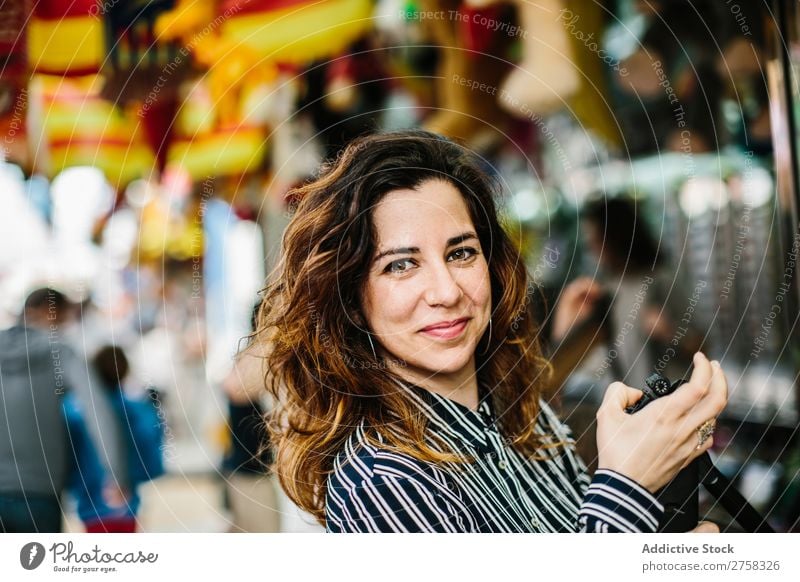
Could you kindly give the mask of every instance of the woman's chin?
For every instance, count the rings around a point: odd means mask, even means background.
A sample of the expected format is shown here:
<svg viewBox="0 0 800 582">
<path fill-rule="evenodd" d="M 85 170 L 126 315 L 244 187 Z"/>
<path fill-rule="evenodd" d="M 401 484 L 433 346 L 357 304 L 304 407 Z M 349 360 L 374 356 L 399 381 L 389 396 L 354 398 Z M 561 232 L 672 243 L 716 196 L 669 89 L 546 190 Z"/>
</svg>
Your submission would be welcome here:
<svg viewBox="0 0 800 582">
<path fill-rule="evenodd" d="M 430 375 L 451 375 L 460 373 L 466 367 L 472 363 L 472 353 L 468 356 L 454 357 L 441 357 L 420 359 L 414 362 L 409 362 L 409 364 Z"/>
</svg>

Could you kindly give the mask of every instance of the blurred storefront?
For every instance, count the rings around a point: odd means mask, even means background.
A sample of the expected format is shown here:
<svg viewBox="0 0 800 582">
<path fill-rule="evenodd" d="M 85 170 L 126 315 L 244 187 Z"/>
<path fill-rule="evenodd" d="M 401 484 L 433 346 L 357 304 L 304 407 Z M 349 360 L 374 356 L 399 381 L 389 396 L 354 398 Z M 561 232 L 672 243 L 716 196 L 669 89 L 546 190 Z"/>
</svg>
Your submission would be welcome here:
<svg viewBox="0 0 800 582">
<path fill-rule="evenodd" d="M 555 397 L 578 434 L 591 435 L 591 411 L 610 374 L 640 384 L 631 371 L 643 361 L 681 375 L 688 370 L 681 352 L 699 348 L 723 363 L 732 391 L 716 449 L 719 465 L 779 529 L 797 528 L 800 513 L 800 448 L 797 441 L 800 287 L 795 271 L 799 246 L 800 13 L 793 2 L 640 1 L 283 0 L 39 1 L 15 0 L 0 6 L 0 128 L 5 162 L 0 169 L 0 282 L 3 323 L 10 324 L 27 288 L 43 282 L 59 286 L 84 306 L 77 332 L 87 352 L 111 338 L 131 352 L 137 380 L 133 389 L 159 391 L 168 428 L 168 466 L 175 473 L 214 474 L 226 444 L 225 403 L 219 386 L 248 327 L 258 290 L 276 262 L 283 228 L 291 215 L 291 187 L 316 174 L 320 163 L 357 135 L 378 129 L 423 127 L 444 133 L 478 151 L 501 183 L 504 219 L 525 257 L 533 279 L 530 305 L 542 320 L 542 340 L 555 362 Z M 551 338 L 551 311 L 565 285 L 581 276 L 603 279 L 613 297 L 615 279 L 602 269 L 586 237 L 584 208 L 598 200 L 626 199 L 657 242 L 662 262 L 658 290 L 648 283 L 628 306 L 613 302 L 561 341 Z M 620 357 L 628 323 L 649 338 L 629 362 Z"/>
</svg>

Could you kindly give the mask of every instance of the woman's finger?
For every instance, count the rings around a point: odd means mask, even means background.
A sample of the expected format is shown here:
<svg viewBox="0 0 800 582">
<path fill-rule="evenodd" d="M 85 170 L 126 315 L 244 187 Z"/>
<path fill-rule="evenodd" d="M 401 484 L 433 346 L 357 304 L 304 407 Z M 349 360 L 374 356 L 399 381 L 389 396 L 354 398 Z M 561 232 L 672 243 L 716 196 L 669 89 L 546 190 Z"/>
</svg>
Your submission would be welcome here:
<svg viewBox="0 0 800 582">
<path fill-rule="evenodd" d="M 682 451 L 685 456 L 685 460 L 681 468 L 682 470 L 697 458 L 713 447 L 714 441 L 713 435 L 701 435 L 700 427 L 696 427 L 689 435 L 686 442 L 683 446 Z"/>
<path fill-rule="evenodd" d="M 720 363 L 715 360 L 711 362 L 714 369 L 714 374 L 712 380 L 712 390 L 718 390 L 723 395 L 725 400 L 727 401 L 729 391 L 728 390 L 728 383 Z"/>
<path fill-rule="evenodd" d="M 686 416 L 688 426 L 698 426 L 710 419 L 715 418 L 721 413 L 727 403 L 728 389 L 727 380 L 718 361 L 711 362 L 712 376 L 708 393 Z"/>
<path fill-rule="evenodd" d="M 625 414 L 626 408 L 635 404 L 643 395 L 642 391 L 628 386 L 621 382 L 614 382 L 608 386 L 598 413 L 606 412 L 604 413 Z"/>
<path fill-rule="evenodd" d="M 570 297 L 575 300 L 579 300 L 592 299 L 601 293 L 602 288 L 594 279 L 587 277 L 581 277 L 570 284 L 567 290 Z"/>
<path fill-rule="evenodd" d="M 701 352 L 697 352 L 693 358 L 694 368 L 688 384 L 695 385 L 699 387 L 709 388 L 713 372 L 711 364 L 707 357 Z"/>
<path fill-rule="evenodd" d="M 711 364 L 704 354 L 697 352 L 693 358 L 694 368 L 691 376 L 689 382 L 679 387 L 670 397 L 670 403 L 679 417 L 686 414 L 699 402 L 707 395 L 711 387 L 711 382 L 713 371 Z"/>
<path fill-rule="evenodd" d="M 702 521 L 692 530 L 686 533 L 720 533 L 719 527 L 715 523 L 707 521 Z"/>
</svg>

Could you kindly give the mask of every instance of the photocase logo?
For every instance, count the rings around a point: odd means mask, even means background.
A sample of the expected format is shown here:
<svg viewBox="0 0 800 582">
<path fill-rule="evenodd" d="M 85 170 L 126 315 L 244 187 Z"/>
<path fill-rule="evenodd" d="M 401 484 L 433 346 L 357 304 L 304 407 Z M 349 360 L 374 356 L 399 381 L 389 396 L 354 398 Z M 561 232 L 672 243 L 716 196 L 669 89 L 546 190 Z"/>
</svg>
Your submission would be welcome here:
<svg viewBox="0 0 800 582">
<path fill-rule="evenodd" d="M 40 566 L 45 557 L 45 549 L 42 544 L 35 542 L 30 542 L 23 546 L 20 552 L 20 562 L 23 568 L 27 570 L 33 570 Z"/>
</svg>

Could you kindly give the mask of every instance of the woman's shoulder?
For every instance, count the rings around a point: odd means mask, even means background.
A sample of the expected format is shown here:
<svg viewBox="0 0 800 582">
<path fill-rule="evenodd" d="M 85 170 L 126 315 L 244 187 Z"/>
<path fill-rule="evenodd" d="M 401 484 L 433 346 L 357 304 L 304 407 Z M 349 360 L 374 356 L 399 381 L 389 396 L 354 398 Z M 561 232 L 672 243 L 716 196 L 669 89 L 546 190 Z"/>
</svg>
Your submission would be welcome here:
<svg viewBox="0 0 800 582">
<path fill-rule="evenodd" d="M 328 479 L 325 503 L 327 530 L 334 532 L 411 532 L 434 531 L 446 532 L 475 531 L 477 527 L 467 508 L 444 471 L 431 463 L 419 460 L 408 454 L 391 449 L 378 437 L 368 439 L 363 423 L 350 436 L 335 460 L 333 470 Z"/>
<path fill-rule="evenodd" d="M 554 435 L 558 441 L 567 442 L 573 441 L 573 434 L 569 426 L 564 423 L 549 402 L 543 399 L 539 399 L 540 411 L 537 420 L 537 427 L 539 434 Z"/>
<path fill-rule="evenodd" d="M 424 481 L 432 481 L 438 484 L 445 484 L 442 472 L 431 463 L 419 460 L 409 454 L 395 450 L 387 445 L 385 439 L 378 431 L 372 430 L 362 421 L 355 428 L 334 460 L 333 469 L 328 481 L 328 487 L 352 489 L 362 487 L 364 483 L 398 479 Z"/>
</svg>

